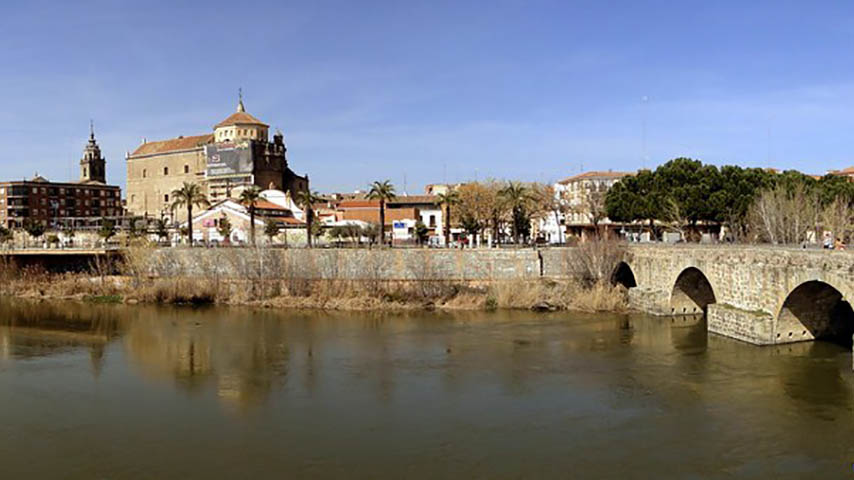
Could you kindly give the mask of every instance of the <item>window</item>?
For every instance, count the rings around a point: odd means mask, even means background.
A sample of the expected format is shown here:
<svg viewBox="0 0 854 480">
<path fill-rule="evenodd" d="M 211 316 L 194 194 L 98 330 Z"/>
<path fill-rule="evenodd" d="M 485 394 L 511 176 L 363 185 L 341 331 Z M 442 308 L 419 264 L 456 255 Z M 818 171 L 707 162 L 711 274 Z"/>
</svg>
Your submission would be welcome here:
<svg viewBox="0 0 854 480">
<path fill-rule="evenodd" d="M 131 196 L 131 202 L 134 203 L 136 202 L 136 196 L 135 194 Z"/>
<path fill-rule="evenodd" d="M 106 191 L 102 190 L 100 192 L 100 196 L 103 197 L 107 196 L 106 195 Z"/>
<path fill-rule="evenodd" d="M 169 202 L 169 196 L 170 195 L 166 194 L 164 196 L 164 202 Z"/>
<path fill-rule="evenodd" d="M 146 178 L 147 174 L 147 173 L 146 169 L 143 169 L 142 172 L 142 178 Z"/>
<path fill-rule="evenodd" d="M 429 227 L 434 228 L 436 227 L 436 215 L 430 215 L 429 220 Z"/>
<path fill-rule="evenodd" d="M 84 167 L 83 172 L 83 176 L 86 177 L 87 175 L 87 171 L 86 167 Z"/>
<path fill-rule="evenodd" d="M 189 165 L 184 165 L 184 173 L 187 174 L 189 173 Z"/>
<path fill-rule="evenodd" d="M 44 194 L 46 193 L 46 188 L 42 187 L 41 189 L 41 193 Z"/>
<path fill-rule="evenodd" d="M 164 167 L 163 170 L 163 174 L 164 176 L 168 175 L 169 171 L 168 167 Z"/>
<path fill-rule="evenodd" d="M 35 187 L 32 188 L 32 193 L 35 194 L 39 193 L 38 192 L 38 189 Z"/>
</svg>

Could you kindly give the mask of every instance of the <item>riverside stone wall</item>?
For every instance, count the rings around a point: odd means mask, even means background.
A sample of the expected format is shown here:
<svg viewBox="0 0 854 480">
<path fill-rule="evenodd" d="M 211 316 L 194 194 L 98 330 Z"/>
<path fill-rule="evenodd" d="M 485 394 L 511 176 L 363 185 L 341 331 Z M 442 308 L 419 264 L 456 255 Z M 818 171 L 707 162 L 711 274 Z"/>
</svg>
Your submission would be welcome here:
<svg viewBox="0 0 854 480">
<path fill-rule="evenodd" d="M 187 275 L 191 276 L 260 277 L 270 278 L 281 277 L 316 279 L 362 280 L 436 280 L 481 281 L 523 279 L 533 279 L 541 276 L 541 257 L 534 249 L 474 249 L 452 250 L 408 249 L 246 249 L 231 248 L 209 249 L 184 249 L 174 248 L 155 251 L 150 273 L 159 276 Z M 550 271 L 557 271 L 558 267 L 550 267 Z M 560 259 L 559 254 L 549 258 Z"/>
</svg>

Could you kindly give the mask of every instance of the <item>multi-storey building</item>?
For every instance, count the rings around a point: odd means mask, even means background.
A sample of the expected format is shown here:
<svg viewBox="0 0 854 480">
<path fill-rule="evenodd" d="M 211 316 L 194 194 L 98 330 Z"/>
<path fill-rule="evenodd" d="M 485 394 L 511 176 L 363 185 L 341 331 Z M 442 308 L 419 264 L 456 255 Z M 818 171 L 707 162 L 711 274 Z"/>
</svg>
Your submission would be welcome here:
<svg viewBox="0 0 854 480">
<path fill-rule="evenodd" d="M 582 238 L 596 226 L 614 226 L 610 220 L 605 216 L 605 207 L 604 200 L 608 190 L 616 183 L 627 176 L 635 175 L 633 173 L 609 171 L 589 171 L 561 180 L 553 185 L 556 198 L 561 206 L 559 215 L 547 215 L 540 223 L 539 228 L 545 235 L 550 243 L 564 243 L 567 239 L 567 235 Z"/>
<path fill-rule="evenodd" d="M 41 223 L 49 228 L 88 228 L 98 226 L 103 218 L 116 218 L 122 216 L 123 211 L 120 187 L 105 184 L 105 160 L 95 139 L 94 131 L 90 128 L 90 136 L 80 163 L 81 179 L 77 182 L 51 182 L 39 175 L 29 180 L 0 182 L 0 224 L 10 228 L 20 228 L 28 221 Z"/>
<path fill-rule="evenodd" d="M 186 212 L 171 209 L 173 191 L 182 187 L 184 183 L 196 183 L 202 185 L 209 201 L 213 203 L 229 198 L 237 198 L 245 187 L 255 185 L 263 190 L 272 189 L 289 192 L 293 195 L 308 188 L 308 176 L 299 176 L 289 168 L 284 136 L 278 131 L 269 142 L 269 127 L 246 111 L 241 97 L 236 112 L 215 126 L 212 133 L 151 142 L 146 141 L 126 157 L 127 171 L 127 209 L 133 215 L 156 216 L 185 221 Z"/>
</svg>

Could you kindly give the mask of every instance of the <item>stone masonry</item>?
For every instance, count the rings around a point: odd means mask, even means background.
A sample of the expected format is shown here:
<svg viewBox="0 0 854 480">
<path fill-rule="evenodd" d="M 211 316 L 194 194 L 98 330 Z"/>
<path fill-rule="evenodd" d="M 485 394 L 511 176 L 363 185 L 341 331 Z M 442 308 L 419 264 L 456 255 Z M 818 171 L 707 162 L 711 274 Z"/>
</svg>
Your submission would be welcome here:
<svg viewBox="0 0 854 480">
<path fill-rule="evenodd" d="M 637 286 L 629 291 L 630 305 L 635 309 L 659 315 L 680 315 L 706 311 L 709 331 L 758 345 L 776 344 L 810 340 L 829 333 L 834 320 L 850 314 L 850 301 L 854 296 L 854 254 L 846 252 L 778 248 L 767 246 L 634 246 L 629 248 L 626 263 L 633 273 Z"/>
</svg>

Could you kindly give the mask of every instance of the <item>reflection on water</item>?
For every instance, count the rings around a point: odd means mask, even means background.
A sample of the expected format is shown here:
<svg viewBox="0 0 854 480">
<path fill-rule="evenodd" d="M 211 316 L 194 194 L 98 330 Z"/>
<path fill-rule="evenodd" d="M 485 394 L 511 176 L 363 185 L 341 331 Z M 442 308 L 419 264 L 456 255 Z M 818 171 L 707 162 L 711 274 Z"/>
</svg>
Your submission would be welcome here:
<svg viewBox="0 0 854 480">
<path fill-rule="evenodd" d="M 431 478 L 449 476 L 493 478 L 544 477 L 779 477 L 839 477 L 854 457 L 850 428 L 854 422 L 850 352 L 835 345 L 817 342 L 759 348 L 707 334 L 703 316 L 658 318 L 639 315 L 495 313 L 419 314 L 289 313 L 253 310 L 98 306 L 76 304 L 0 302 L 0 408 L 6 420 L 0 428 L 0 460 L 11 474 L 71 478 L 152 478 L 279 477 L 283 476 Z"/>
</svg>

